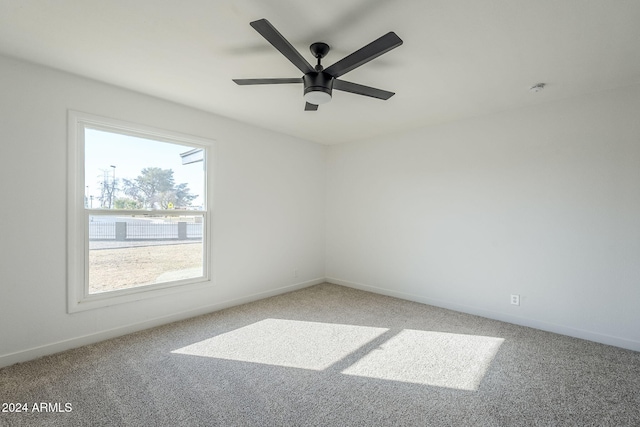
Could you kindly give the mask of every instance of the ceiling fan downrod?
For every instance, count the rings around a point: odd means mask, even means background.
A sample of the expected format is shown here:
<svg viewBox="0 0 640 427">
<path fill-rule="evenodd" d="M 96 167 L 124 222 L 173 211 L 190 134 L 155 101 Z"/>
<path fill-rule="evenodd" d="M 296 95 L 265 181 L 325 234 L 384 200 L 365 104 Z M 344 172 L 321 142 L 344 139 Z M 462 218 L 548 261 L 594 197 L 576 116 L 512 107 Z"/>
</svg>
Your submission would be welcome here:
<svg viewBox="0 0 640 427">
<path fill-rule="evenodd" d="M 330 46 L 328 44 L 321 42 L 317 42 L 310 45 L 310 50 L 314 57 L 317 58 L 317 64 L 314 69 L 319 72 L 323 70 L 323 66 L 321 64 L 321 59 L 327 55 L 330 50 Z"/>
</svg>

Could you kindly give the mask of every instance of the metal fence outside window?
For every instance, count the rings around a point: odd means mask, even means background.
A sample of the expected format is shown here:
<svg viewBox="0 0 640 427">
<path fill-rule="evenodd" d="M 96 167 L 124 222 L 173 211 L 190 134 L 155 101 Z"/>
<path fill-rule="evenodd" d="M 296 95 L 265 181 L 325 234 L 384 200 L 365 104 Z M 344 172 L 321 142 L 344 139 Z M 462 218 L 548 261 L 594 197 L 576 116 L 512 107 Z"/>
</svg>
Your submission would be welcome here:
<svg viewBox="0 0 640 427">
<path fill-rule="evenodd" d="M 203 227 L 202 223 L 189 223 L 185 222 L 165 223 L 145 223 L 109 222 L 89 222 L 89 241 L 112 240 L 122 241 L 127 240 L 198 240 L 202 239 L 202 231 Z"/>
</svg>

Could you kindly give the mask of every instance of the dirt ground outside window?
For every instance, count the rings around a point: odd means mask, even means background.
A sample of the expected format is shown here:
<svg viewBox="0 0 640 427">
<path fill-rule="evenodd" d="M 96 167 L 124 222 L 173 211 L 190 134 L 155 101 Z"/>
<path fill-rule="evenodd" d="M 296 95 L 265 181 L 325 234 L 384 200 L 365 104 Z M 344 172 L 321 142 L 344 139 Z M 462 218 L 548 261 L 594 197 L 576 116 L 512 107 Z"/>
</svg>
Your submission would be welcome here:
<svg viewBox="0 0 640 427">
<path fill-rule="evenodd" d="M 89 293 L 98 293 L 146 285 L 203 276 L 203 263 L 202 242 L 181 244 L 170 244 L 102 249 L 93 249 L 89 251 Z"/>
</svg>

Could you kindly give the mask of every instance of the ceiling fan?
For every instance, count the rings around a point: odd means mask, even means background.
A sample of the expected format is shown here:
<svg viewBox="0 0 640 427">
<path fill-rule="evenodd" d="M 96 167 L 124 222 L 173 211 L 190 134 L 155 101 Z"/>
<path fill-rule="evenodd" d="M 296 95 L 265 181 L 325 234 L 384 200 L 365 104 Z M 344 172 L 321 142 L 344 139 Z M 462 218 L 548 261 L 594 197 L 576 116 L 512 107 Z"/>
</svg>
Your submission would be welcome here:
<svg viewBox="0 0 640 427">
<path fill-rule="evenodd" d="M 248 79 L 232 79 L 239 85 L 288 84 L 302 83 L 304 87 L 305 111 L 316 111 L 319 105 L 331 101 L 333 89 L 385 100 L 389 99 L 395 93 L 342 80 L 339 77 L 391 50 L 401 45 L 403 41 L 393 32 L 388 33 L 326 68 L 321 65 L 321 59 L 326 56 L 331 48 L 325 43 L 317 42 L 310 45 L 310 49 L 313 55 L 317 60 L 317 65 L 313 67 L 275 28 L 267 19 L 259 19 L 249 24 L 279 51 L 305 75 L 299 78 L 270 78 Z"/>
</svg>

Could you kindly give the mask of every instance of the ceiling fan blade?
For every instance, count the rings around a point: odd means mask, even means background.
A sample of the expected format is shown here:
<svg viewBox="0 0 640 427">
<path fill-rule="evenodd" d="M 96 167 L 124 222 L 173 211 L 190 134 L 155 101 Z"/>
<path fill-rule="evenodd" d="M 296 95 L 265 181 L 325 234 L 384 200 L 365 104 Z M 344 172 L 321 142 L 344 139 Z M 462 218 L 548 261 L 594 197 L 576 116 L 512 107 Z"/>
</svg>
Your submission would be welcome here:
<svg viewBox="0 0 640 427">
<path fill-rule="evenodd" d="M 262 78 L 258 79 L 233 79 L 234 82 L 239 85 L 251 85 L 272 84 L 282 84 L 301 83 L 303 82 L 302 78 Z"/>
<path fill-rule="evenodd" d="M 312 104 L 307 102 L 305 105 L 305 111 L 317 111 L 318 107 L 318 105 Z"/>
<path fill-rule="evenodd" d="M 403 44 L 403 42 L 394 32 L 390 32 L 385 35 L 377 39 L 369 44 L 340 60 L 324 70 L 324 72 L 336 78 L 366 63 L 391 50 Z"/>
<path fill-rule="evenodd" d="M 256 20 L 249 24 L 259 33 L 301 71 L 305 74 L 315 71 L 315 70 L 309 63 L 273 26 L 270 22 L 265 19 Z"/>
<path fill-rule="evenodd" d="M 335 79 L 333 83 L 333 89 L 335 89 L 360 95 L 367 96 L 384 100 L 388 99 L 396 93 L 375 88 L 354 83 L 342 80 Z"/>
</svg>

